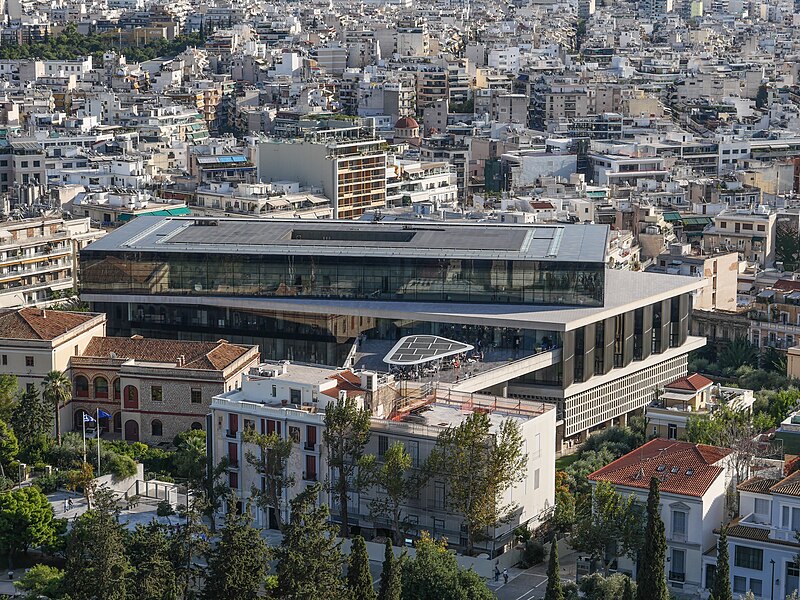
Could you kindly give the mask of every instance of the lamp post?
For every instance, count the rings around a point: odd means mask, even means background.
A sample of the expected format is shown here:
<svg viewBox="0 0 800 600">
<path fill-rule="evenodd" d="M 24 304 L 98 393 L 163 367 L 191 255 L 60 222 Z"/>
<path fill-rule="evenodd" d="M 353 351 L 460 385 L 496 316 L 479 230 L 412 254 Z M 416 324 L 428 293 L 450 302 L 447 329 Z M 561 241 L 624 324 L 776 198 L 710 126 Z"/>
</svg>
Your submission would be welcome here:
<svg viewBox="0 0 800 600">
<path fill-rule="evenodd" d="M 775 561 L 776 560 L 772 559 L 770 560 L 771 566 L 771 587 L 770 600 L 774 600 L 774 588 L 775 580 L 774 576 L 775 568 Z"/>
</svg>

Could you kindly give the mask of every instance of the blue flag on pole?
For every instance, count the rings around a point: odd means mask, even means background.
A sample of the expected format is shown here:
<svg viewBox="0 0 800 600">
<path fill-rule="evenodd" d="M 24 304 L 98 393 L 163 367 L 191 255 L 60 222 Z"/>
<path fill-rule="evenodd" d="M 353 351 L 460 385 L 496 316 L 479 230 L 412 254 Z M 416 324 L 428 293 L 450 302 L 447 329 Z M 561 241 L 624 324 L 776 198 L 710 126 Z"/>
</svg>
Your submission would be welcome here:
<svg viewBox="0 0 800 600">
<path fill-rule="evenodd" d="M 102 419 L 107 418 L 111 418 L 111 414 L 101 409 L 98 409 L 98 417 Z"/>
<path fill-rule="evenodd" d="M 86 423 L 91 422 L 95 422 L 95 420 L 92 416 L 87 413 L 84 413 L 83 418 L 83 422 Z"/>
</svg>

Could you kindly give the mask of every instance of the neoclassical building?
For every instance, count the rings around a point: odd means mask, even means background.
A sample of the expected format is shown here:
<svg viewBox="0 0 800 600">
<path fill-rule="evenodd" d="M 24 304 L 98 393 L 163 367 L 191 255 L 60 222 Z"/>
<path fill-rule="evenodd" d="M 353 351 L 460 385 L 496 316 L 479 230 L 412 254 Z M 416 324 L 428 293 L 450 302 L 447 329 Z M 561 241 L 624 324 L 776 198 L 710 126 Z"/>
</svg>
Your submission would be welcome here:
<svg viewBox="0 0 800 600">
<path fill-rule="evenodd" d="M 81 430 L 84 412 L 95 415 L 98 408 L 112 415 L 112 419 L 100 420 L 101 431 L 116 434 L 128 441 L 140 441 L 152 444 L 171 441 L 177 434 L 190 429 L 203 429 L 212 397 L 240 386 L 242 375 L 259 362 L 258 346 L 230 344 L 224 340 L 207 342 L 147 339 L 139 336 L 129 338 L 111 337 L 94 337 L 80 355 L 71 358 L 73 397 L 67 408 L 67 417 L 75 430 Z"/>
</svg>

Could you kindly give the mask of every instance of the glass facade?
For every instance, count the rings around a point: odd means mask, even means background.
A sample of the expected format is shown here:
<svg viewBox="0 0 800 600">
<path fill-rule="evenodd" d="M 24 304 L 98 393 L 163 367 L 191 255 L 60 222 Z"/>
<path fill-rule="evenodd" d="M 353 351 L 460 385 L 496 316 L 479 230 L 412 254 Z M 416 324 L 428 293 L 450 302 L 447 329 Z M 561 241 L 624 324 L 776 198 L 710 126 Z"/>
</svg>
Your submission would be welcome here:
<svg viewBox="0 0 800 600">
<path fill-rule="evenodd" d="M 438 335 L 470 344 L 483 351 L 489 360 L 511 360 L 561 346 L 561 334 L 554 331 L 492 327 L 472 325 L 326 314 L 322 315 L 287 312 L 240 310 L 230 308 L 148 303 L 95 303 L 93 308 L 108 314 L 108 335 L 127 336 L 136 334 L 151 337 L 214 341 L 223 338 L 233 343 L 259 344 L 263 359 L 312 362 L 337 366 L 343 364 L 352 349 L 356 337 L 363 334 L 367 340 L 387 341 L 386 351 L 403 336 L 414 334 Z"/>
<path fill-rule="evenodd" d="M 82 292 L 92 294 L 135 294 L 199 296 L 284 297 L 400 301 L 569 305 L 576 306 L 602 306 L 604 298 L 604 267 L 602 263 L 574 263 L 570 262 L 417 258 L 271 255 L 119 252 L 83 251 L 81 255 Z"/>
</svg>

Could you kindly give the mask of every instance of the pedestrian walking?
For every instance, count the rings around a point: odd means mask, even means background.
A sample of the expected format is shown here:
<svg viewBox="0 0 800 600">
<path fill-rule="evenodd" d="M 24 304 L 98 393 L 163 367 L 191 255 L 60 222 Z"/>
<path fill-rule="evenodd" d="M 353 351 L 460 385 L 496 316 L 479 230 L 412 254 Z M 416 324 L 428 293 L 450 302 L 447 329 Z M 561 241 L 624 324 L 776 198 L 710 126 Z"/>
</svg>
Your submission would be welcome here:
<svg viewBox="0 0 800 600">
<path fill-rule="evenodd" d="M 63 508 L 63 512 L 66 513 L 69 509 L 69 504 L 68 499 L 64 499 Z"/>
<path fill-rule="evenodd" d="M 494 568 L 494 578 L 495 582 L 498 582 L 499 581 L 500 571 L 497 565 L 497 563 Z"/>
<path fill-rule="evenodd" d="M 71 510 L 72 510 L 73 506 L 73 502 L 72 498 L 68 498 L 67 503 L 68 509 Z"/>
<path fill-rule="evenodd" d="M 504 584 L 506 584 L 508 583 L 509 573 L 508 575 L 508 570 L 506 567 L 503 572 Z"/>
</svg>

